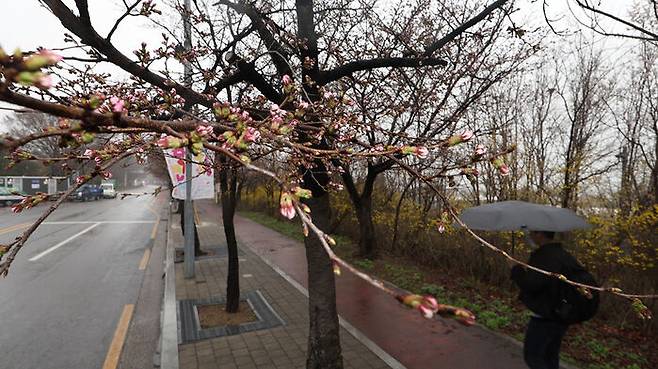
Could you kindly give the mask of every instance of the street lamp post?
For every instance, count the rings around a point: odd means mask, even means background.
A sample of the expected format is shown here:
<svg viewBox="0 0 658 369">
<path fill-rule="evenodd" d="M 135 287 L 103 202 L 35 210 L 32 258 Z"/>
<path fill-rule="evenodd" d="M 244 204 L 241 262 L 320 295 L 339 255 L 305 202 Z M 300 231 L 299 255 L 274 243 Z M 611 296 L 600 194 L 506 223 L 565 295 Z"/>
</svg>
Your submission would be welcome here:
<svg viewBox="0 0 658 369">
<path fill-rule="evenodd" d="M 189 147 L 186 151 L 185 178 L 186 176 L 185 187 L 186 191 L 184 205 L 185 226 L 184 239 L 184 278 L 190 279 L 195 277 L 195 267 L 194 262 L 195 258 L 194 241 L 195 236 L 194 215 L 192 200 L 192 157 Z M 191 27 L 189 15 L 191 6 L 189 0 L 185 0 L 185 9 L 183 14 L 184 30 L 184 48 L 189 51 L 191 48 Z M 186 86 L 191 87 L 191 66 L 188 60 L 184 60 L 184 82 Z"/>
</svg>

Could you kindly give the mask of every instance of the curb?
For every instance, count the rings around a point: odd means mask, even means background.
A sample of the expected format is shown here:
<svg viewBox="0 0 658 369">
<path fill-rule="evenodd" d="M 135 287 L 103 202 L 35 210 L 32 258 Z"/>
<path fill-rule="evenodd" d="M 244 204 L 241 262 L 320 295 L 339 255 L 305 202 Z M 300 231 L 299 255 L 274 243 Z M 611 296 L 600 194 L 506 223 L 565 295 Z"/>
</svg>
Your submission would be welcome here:
<svg viewBox="0 0 658 369">
<path fill-rule="evenodd" d="M 166 231 L 166 242 L 164 274 L 164 292 L 161 323 L 160 360 L 160 368 L 165 369 L 179 369 L 178 343 L 178 329 L 177 308 L 175 286 L 175 272 L 174 259 L 175 255 L 173 242 L 171 242 L 171 237 L 170 226 L 173 214 L 170 207 Z"/>
</svg>

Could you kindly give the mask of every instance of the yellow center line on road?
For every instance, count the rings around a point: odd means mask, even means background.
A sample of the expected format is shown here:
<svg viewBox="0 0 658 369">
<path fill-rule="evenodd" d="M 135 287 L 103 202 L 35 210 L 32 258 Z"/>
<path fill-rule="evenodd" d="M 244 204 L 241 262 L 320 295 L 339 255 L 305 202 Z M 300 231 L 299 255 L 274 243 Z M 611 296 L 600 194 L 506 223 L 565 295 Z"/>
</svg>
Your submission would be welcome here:
<svg viewBox="0 0 658 369">
<path fill-rule="evenodd" d="M 22 224 L 18 224 L 4 228 L 0 228 L 0 235 L 23 229 L 28 227 L 31 223 L 20 223 Z"/>
<path fill-rule="evenodd" d="M 117 367 L 125 340 L 129 325 L 134 309 L 134 303 L 125 305 L 118 323 L 115 333 L 104 362 L 103 369 L 114 369 Z"/>
<path fill-rule="evenodd" d="M 150 237 L 153 240 L 155 240 L 158 228 L 160 221 L 160 216 L 158 216 L 153 226 Z"/>
<path fill-rule="evenodd" d="M 140 262 L 139 266 L 139 270 L 145 270 L 147 265 L 150 258 L 151 250 L 147 248 L 144 253 L 143 257 Z"/>
<path fill-rule="evenodd" d="M 156 237 L 157 230 L 160 222 L 161 217 L 160 212 L 157 211 L 153 206 L 157 201 L 158 200 L 156 197 L 155 199 L 146 205 L 148 210 L 153 213 L 156 217 L 156 219 L 153 227 L 151 233 L 150 238 L 154 240 Z"/>
</svg>

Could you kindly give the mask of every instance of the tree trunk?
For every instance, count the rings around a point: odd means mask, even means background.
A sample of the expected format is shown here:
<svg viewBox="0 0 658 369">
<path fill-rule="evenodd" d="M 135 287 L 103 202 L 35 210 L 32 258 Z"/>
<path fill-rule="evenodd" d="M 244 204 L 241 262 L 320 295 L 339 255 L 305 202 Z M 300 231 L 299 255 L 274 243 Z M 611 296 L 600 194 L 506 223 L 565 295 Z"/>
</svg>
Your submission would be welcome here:
<svg viewBox="0 0 658 369">
<path fill-rule="evenodd" d="M 360 205 L 356 210 L 357 218 L 359 225 L 360 232 L 359 251 L 361 257 L 372 259 L 376 258 L 376 239 L 375 230 L 373 222 L 372 209 L 372 201 L 371 197 L 366 198 L 361 198 Z"/>
<path fill-rule="evenodd" d="M 200 247 L 200 242 L 198 234 L 198 231 L 196 223 L 196 219 L 194 219 L 194 243 L 195 257 L 204 254 Z M 185 220 L 184 222 L 186 216 L 184 208 L 184 201 L 179 200 L 179 213 L 181 214 L 180 221 L 181 230 L 184 237 L 185 231 Z M 195 216 L 193 214 L 189 216 Z"/>
<path fill-rule="evenodd" d="M 305 244 L 308 270 L 309 312 L 309 332 L 308 351 L 306 369 L 343 369 L 339 331 L 340 327 L 338 321 L 336 304 L 335 281 L 332 262 L 317 237 L 312 232 L 305 240 Z M 314 192 L 314 197 L 304 202 L 310 207 L 314 222 L 321 229 L 326 229 L 330 213 L 330 206 L 328 193 L 317 197 Z"/>
<path fill-rule="evenodd" d="M 227 241 L 228 257 L 226 300 L 225 310 L 229 313 L 234 313 L 238 311 L 240 298 L 239 273 L 239 265 L 237 243 L 235 235 L 234 218 L 236 203 L 237 177 L 235 171 L 224 167 L 220 172 L 221 197 L 222 207 L 222 214 L 225 236 Z"/>
<path fill-rule="evenodd" d="M 305 239 L 308 273 L 309 307 L 309 336 L 306 369 L 343 369 L 336 302 L 335 283 L 332 263 L 317 236 L 311 232 Z M 315 29 L 313 0 L 296 0 L 297 20 L 297 37 L 305 42 L 304 47 L 300 48 L 300 56 L 306 65 L 302 70 L 302 78 L 303 88 L 310 103 L 321 101 L 319 86 L 313 81 L 318 81 L 320 76 L 318 38 Z M 319 160 L 314 160 L 312 169 L 301 167 L 304 188 L 311 190 L 312 198 L 304 201 L 310 208 L 314 223 L 323 231 L 328 230 L 330 219 L 330 203 L 327 189 L 330 181 L 325 164 Z M 314 143 L 312 147 L 326 148 L 326 142 Z M 309 137 L 300 136 L 301 142 L 310 142 Z M 304 119 L 313 123 L 313 116 Z"/>
<path fill-rule="evenodd" d="M 396 206 L 395 215 L 393 234 L 391 245 L 391 249 L 395 249 L 398 237 L 398 229 L 400 213 L 401 207 L 405 197 L 408 190 L 414 182 L 416 178 L 412 178 L 408 184 L 405 187 L 401 194 L 398 202 Z"/>
<path fill-rule="evenodd" d="M 623 146 L 619 157 L 621 161 L 621 180 L 619 194 L 619 200 L 620 214 L 625 217 L 631 214 L 632 201 L 631 197 L 632 173 L 632 168 L 629 162 L 629 151 L 628 146 Z"/>
<path fill-rule="evenodd" d="M 653 198 L 653 204 L 658 204 L 658 160 L 653 163 L 653 168 L 651 168 L 651 174 L 650 187 L 649 191 Z M 656 155 L 654 157 L 658 159 L 658 138 L 654 142 L 654 146 L 653 148 Z M 654 131 L 657 134 L 655 137 L 658 137 L 658 130 L 654 124 Z"/>
<path fill-rule="evenodd" d="M 369 164 L 367 174 L 361 194 L 358 190 L 351 174 L 349 166 L 343 165 L 344 171 L 341 176 L 355 212 L 360 231 L 359 248 L 358 257 L 373 259 L 377 257 L 377 242 L 373 220 L 372 209 L 372 197 L 375 181 L 379 173 L 390 166 L 389 164 L 379 164 L 385 169 L 376 168 Z"/>
<path fill-rule="evenodd" d="M 575 155 L 573 151 L 574 139 L 573 137 L 574 133 L 573 134 L 574 127 L 572 122 L 572 132 L 570 136 L 570 141 L 569 146 L 567 150 L 565 164 L 564 174 L 562 187 L 561 200 L 561 204 L 562 208 L 571 208 L 572 204 L 572 200 L 574 188 L 573 187 L 573 181 L 572 177 L 575 176 L 575 167 L 573 158 Z"/>
<path fill-rule="evenodd" d="M 309 236 L 305 238 L 305 244 L 308 272 L 309 310 L 309 336 L 306 369 L 342 369 L 343 365 L 340 342 L 338 318 L 336 304 L 335 279 L 333 271 L 333 264 L 316 234 L 310 231 Z M 303 187 L 312 191 L 312 197 L 303 201 L 309 206 L 314 224 L 320 229 L 324 231 L 329 227 L 331 213 L 329 195 L 326 190 L 330 180 L 326 172 L 326 167 L 321 161 L 316 160 L 312 169 L 300 168 L 303 172 Z"/>
</svg>

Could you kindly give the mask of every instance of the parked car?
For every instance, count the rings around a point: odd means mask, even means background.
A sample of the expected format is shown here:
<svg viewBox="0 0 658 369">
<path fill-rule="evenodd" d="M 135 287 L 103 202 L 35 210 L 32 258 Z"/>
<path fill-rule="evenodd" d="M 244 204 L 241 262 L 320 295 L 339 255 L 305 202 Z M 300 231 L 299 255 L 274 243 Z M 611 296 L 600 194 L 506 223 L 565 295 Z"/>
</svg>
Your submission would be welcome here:
<svg viewBox="0 0 658 369">
<path fill-rule="evenodd" d="M 102 187 L 98 185 L 89 185 L 91 188 L 92 194 L 94 195 L 94 199 L 97 200 L 102 199 L 104 196 L 104 191 Z"/>
<path fill-rule="evenodd" d="M 114 187 L 114 183 L 101 183 L 101 187 L 103 191 L 103 197 L 106 198 L 115 198 L 117 197 L 117 193 Z"/>
<path fill-rule="evenodd" d="M 0 206 L 10 206 L 18 203 L 22 201 L 24 194 L 18 191 L 14 191 L 4 188 L 0 188 Z"/>
<path fill-rule="evenodd" d="M 99 194 L 98 190 L 94 188 L 94 186 L 86 184 L 88 185 L 84 185 L 77 189 L 77 191 L 72 194 L 69 199 L 72 201 L 87 201 L 96 200 L 102 197 L 102 192 Z"/>
</svg>

